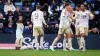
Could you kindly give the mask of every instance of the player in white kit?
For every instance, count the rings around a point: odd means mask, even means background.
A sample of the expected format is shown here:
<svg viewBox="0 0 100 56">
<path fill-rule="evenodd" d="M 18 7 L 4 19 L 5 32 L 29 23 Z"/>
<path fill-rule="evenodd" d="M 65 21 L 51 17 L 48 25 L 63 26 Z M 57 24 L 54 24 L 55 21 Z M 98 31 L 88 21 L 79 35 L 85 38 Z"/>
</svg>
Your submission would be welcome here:
<svg viewBox="0 0 100 56">
<path fill-rule="evenodd" d="M 38 4 L 36 7 L 36 10 L 32 12 L 31 19 L 31 20 L 33 24 L 33 36 L 35 36 L 35 44 L 36 50 L 39 50 L 38 41 L 38 36 L 40 35 L 41 36 L 40 41 L 40 49 L 44 49 L 43 48 L 44 34 L 43 25 L 43 23 L 46 27 L 47 25 L 44 19 L 43 13 L 44 12 L 40 11 L 40 6 Z"/>
<path fill-rule="evenodd" d="M 15 42 L 16 50 L 19 50 L 22 46 L 23 38 L 23 34 L 24 26 L 22 21 L 23 21 L 21 14 L 18 18 L 19 18 L 17 23 L 15 24 L 17 24 L 16 33 L 16 41 Z"/>
<path fill-rule="evenodd" d="M 64 47 L 63 48 L 64 51 L 66 51 L 66 43 L 67 37 L 70 37 L 70 32 L 71 28 L 70 30 L 70 24 L 67 18 L 68 18 L 68 13 L 69 9 L 71 6 L 68 2 L 67 4 L 66 2 L 65 7 L 62 11 L 60 18 L 60 21 L 58 34 L 56 38 L 54 40 L 51 46 L 50 47 L 51 50 L 54 51 L 55 51 L 54 48 L 54 46 L 59 39 L 61 38 L 62 34 L 64 35 L 65 34 L 63 42 Z"/>
<path fill-rule="evenodd" d="M 77 37 L 78 46 L 80 46 L 80 34 L 79 25 L 79 21 L 81 17 L 81 7 L 80 9 L 81 5 L 82 4 L 77 4 L 76 7 L 74 21 L 75 19 L 75 34 Z"/>
<path fill-rule="evenodd" d="M 90 20 L 94 19 L 94 15 L 88 10 L 87 11 L 84 4 L 81 4 L 81 11 L 82 11 L 80 15 L 81 15 L 81 17 L 79 21 L 79 27 L 80 35 L 81 39 L 80 37 L 80 43 L 79 50 L 81 51 L 85 51 L 86 50 L 85 47 L 85 37 L 88 36 L 88 32 L 89 24 L 89 18 Z"/>
<path fill-rule="evenodd" d="M 69 36 L 71 36 L 67 38 L 68 40 L 68 48 L 70 51 L 75 50 L 72 46 L 72 40 L 74 36 L 73 32 L 71 28 L 71 24 L 74 25 L 74 21 L 76 17 L 75 10 L 74 12 L 72 7 L 70 7 L 70 9 L 68 13 L 68 18 L 67 18 L 70 24 L 70 32 Z"/>
</svg>

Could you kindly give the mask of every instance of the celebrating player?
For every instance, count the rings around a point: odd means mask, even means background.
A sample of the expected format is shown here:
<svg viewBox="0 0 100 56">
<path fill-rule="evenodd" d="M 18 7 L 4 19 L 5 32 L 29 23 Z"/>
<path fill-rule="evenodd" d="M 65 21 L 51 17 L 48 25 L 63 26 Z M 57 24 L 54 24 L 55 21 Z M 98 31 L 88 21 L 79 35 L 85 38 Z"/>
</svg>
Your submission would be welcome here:
<svg viewBox="0 0 100 56">
<path fill-rule="evenodd" d="M 39 50 L 38 41 L 38 36 L 40 35 L 41 36 L 40 41 L 40 48 L 43 49 L 43 45 L 44 35 L 43 24 L 43 22 L 46 27 L 47 25 L 44 19 L 43 13 L 44 12 L 40 11 L 40 5 L 38 5 L 37 4 L 36 9 L 33 13 L 32 11 L 31 20 L 33 24 L 33 33 L 34 31 L 33 36 L 35 36 L 35 44 L 36 50 Z"/>
<path fill-rule="evenodd" d="M 74 17 L 75 14 L 72 7 L 70 7 L 70 9 L 68 13 L 68 18 L 67 18 L 69 22 L 70 26 L 69 30 L 69 34 L 67 34 L 68 44 L 68 48 L 71 52 L 71 50 L 75 50 L 72 46 L 72 40 L 74 36 L 73 32 L 71 28 L 71 24 L 73 24 L 73 20 L 75 16 Z"/>
<path fill-rule="evenodd" d="M 79 21 L 81 17 L 81 7 L 80 9 L 81 5 L 82 4 L 77 4 L 76 6 L 75 17 L 74 16 L 75 24 L 75 32 L 77 33 L 75 33 L 77 37 L 78 45 L 79 47 L 80 45 L 80 34 L 79 25 Z"/>
<path fill-rule="evenodd" d="M 69 34 L 71 29 L 70 28 L 70 24 L 67 18 L 68 18 L 68 12 L 71 6 L 69 3 L 66 3 L 65 5 L 65 9 L 63 9 L 60 17 L 60 21 L 58 34 L 56 38 L 54 40 L 51 46 L 50 47 L 51 50 L 54 51 L 55 51 L 54 48 L 54 46 L 59 39 L 61 38 L 62 34 L 66 34 L 65 35 L 63 42 L 63 46 L 64 44 L 63 50 L 66 51 L 66 41 L 68 36 L 68 38 L 71 37 L 70 34 Z"/>
<path fill-rule="evenodd" d="M 85 37 L 88 36 L 88 32 L 89 24 L 89 18 L 91 21 L 94 17 L 94 16 L 88 9 L 87 11 L 84 4 L 81 4 L 81 11 L 83 12 L 80 13 L 81 17 L 79 21 L 79 29 L 81 38 L 80 39 L 80 43 L 79 50 L 81 51 L 85 51 L 86 50 L 85 47 Z"/>
<path fill-rule="evenodd" d="M 16 47 L 16 50 L 18 50 L 22 47 L 23 35 L 24 26 L 22 20 L 23 22 L 22 16 L 17 17 L 19 18 L 17 23 L 15 24 L 17 24 L 16 35 L 16 39 L 15 43 Z"/>
</svg>

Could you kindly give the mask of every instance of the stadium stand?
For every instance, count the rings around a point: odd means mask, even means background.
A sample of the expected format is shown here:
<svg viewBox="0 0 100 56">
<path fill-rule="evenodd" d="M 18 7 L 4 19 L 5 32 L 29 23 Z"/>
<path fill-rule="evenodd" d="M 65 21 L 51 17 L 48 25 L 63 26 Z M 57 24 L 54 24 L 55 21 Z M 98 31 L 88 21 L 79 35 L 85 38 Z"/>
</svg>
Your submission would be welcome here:
<svg viewBox="0 0 100 56">
<path fill-rule="evenodd" d="M 24 0 L 26 1 L 22 0 L 23 1 L 17 0 L 16 1 L 10 0 L 13 2 L 10 2 L 10 4 L 15 4 L 11 6 L 13 7 L 13 12 L 12 10 L 8 11 L 4 11 L 7 9 L 4 9 L 7 4 L 9 1 L 0 0 L 0 33 L 15 33 L 16 28 L 15 24 L 16 24 L 18 18 L 16 18 L 20 15 L 23 15 L 24 22 L 25 28 L 24 33 L 30 32 L 31 34 L 31 30 L 28 29 L 28 24 L 32 23 L 30 22 L 31 16 L 31 12 L 35 10 L 35 8 L 36 4 L 40 4 L 41 6 L 41 10 L 44 11 L 44 17 L 49 26 L 50 27 L 46 28 L 45 33 L 47 34 L 51 33 L 49 34 L 53 34 L 57 33 L 58 29 L 59 19 L 60 14 L 62 9 L 61 8 L 62 4 L 63 6 L 65 2 L 69 2 L 71 3 L 73 8 L 75 8 L 76 3 L 77 4 L 84 3 L 87 7 L 87 9 L 92 11 L 95 15 L 95 19 L 94 20 L 90 20 L 89 27 L 90 25 L 89 31 L 90 33 L 94 33 L 98 34 L 100 30 L 100 0 L 81 0 L 83 1 L 77 0 L 53 0 L 54 4 L 50 1 L 52 0 L 42 0 L 45 1 L 43 2 L 42 2 L 38 0 L 31 0 L 33 1 L 29 0 Z M 49 8 L 53 9 L 48 11 Z M 14 8 L 15 7 L 17 8 Z"/>
</svg>

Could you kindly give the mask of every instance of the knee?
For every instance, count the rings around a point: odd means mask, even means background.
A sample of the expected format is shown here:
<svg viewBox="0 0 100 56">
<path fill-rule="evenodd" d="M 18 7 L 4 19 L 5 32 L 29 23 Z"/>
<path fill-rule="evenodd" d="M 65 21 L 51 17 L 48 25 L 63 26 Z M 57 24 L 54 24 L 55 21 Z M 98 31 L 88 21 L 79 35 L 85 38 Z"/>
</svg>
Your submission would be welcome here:
<svg viewBox="0 0 100 56">
<path fill-rule="evenodd" d="M 39 35 L 42 37 L 44 37 L 44 34 Z"/>
<path fill-rule="evenodd" d="M 58 35 L 57 38 L 60 39 L 61 37 L 61 35 Z"/>
</svg>

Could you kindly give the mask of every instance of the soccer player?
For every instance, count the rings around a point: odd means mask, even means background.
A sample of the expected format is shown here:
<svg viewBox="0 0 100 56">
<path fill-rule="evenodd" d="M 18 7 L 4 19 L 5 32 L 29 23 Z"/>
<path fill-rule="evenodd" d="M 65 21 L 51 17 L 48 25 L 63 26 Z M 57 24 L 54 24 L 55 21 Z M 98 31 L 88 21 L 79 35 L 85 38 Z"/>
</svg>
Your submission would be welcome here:
<svg viewBox="0 0 100 56">
<path fill-rule="evenodd" d="M 62 34 L 66 34 L 63 36 L 65 37 L 63 41 L 63 50 L 66 51 L 66 41 L 68 36 L 68 38 L 71 37 L 69 33 L 70 33 L 70 26 L 69 22 L 67 18 L 68 16 L 69 7 L 70 9 L 71 5 L 68 3 L 66 3 L 65 6 L 66 7 L 63 9 L 60 17 L 60 21 L 58 34 L 56 38 L 54 40 L 51 46 L 50 47 L 51 50 L 54 51 L 55 51 L 54 48 L 54 46 L 59 39 L 61 38 Z"/>
<path fill-rule="evenodd" d="M 46 27 L 47 25 L 44 19 L 43 13 L 44 12 L 40 11 L 40 5 L 36 5 L 36 10 L 32 12 L 31 19 L 31 20 L 33 24 L 33 33 L 34 31 L 33 35 L 35 38 L 35 44 L 36 50 L 39 50 L 38 41 L 38 36 L 40 35 L 41 36 L 40 41 L 40 49 L 44 49 L 43 48 L 44 34 L 43 25 L 43 22 Z"/>
<path fill-rule="evenodd" d="M 74 22 L 74 19 L 75 15 L 74 17 L 75 14 L 72 7 L 70 7 L 70 9 L 68 13 L 68 18 L 67 18 L 70 24 L 70 29 L 69 27 L 70 31 L 69 29 L 69 35 L 67 39 L 68 39 L 68 48 L 70 51 L 75 50 L 72 46 L 72 40 L 74 36 L 73 32 L 71 28 L 71 24 L 74 25 L 73 20 Z"/>
<path fill-rule="evenodd" d="M 75 18 L 74 16 L 75 24 L 75 35 L 77 36 L 78 46 L 80 46 L 80 35 L 79 26 L 79 22 L 81 15 L 81 7 L 80 9 L 81 5 L 82 4 L 77 4 L 76 7 L 76 9 L 74 13 L 75 13 Z"/>
<path fill-rule="evenodd" d="M 20 50 L 21 46 L 22 47 L 23 35 L 24 26 L 22 21 L 23 21 L 21 14 L 18 18 L 19 18 L 17 23 L 15 24 L 17 24 L 16 35 L 16 41 L 15 42 L 16 50 Z"/>
<path fill-rule="evenodd" d="M 81 51 L 85 51 L 86 50 L 85 47 L 85 37 L 88 36 L 88 32 L 89 24 L 89 18 L 90 20 L 94 19 L 94 15 L 88 10 L 87 11 L 84 4 L 81 4 L 81 9 L 82 13 L 81 11 L 81 17 L 79 21 L 79 27 L 80 35 L 81 39 L 80 37 L 80 43 L 79 50 Z"/>
</svg>

